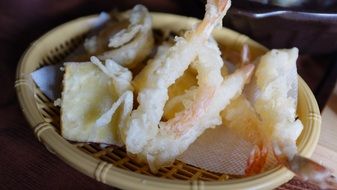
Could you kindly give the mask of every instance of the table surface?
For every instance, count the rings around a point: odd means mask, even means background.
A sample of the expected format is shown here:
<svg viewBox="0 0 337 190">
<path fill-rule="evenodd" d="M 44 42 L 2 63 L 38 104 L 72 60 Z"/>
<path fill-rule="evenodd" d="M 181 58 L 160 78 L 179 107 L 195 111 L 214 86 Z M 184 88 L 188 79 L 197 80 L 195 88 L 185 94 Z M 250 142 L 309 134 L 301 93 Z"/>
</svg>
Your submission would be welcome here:
<svg viewBox="0 0 337 190">
<path fill-rule="evenodd" d="M 322 128 L 318 145 L 314 152 L 312 156 L 313 159 L 332 169 L 333 171 L 337 172 L 337 139 L 336 141 L 337 133 L 337 84 L 336 84 L 332 93 L 325 107 L 322 112 L 322 123 L 321 128 Z"/>
<path fill-rule="evenodd" d="M 64 22 L 80 16 L 96 13 L 102 10 L 109 10 L 117 6 L 122 9 L 130 8 L 134 5 L 133 1 L 129 0 L 114 2 L 83 0 L 60 1 L 52 0 L 49 1 L 35 0 L 33 4 L 23 0 L 15 0 L 11 1 L 0 1 L 0 24 L 2 27 L 0 34 L 0 79 L 2 86 L 0 96 L 0 179 L 1 189 L 97 189 L 116 189 L 98 182 L 82 174 L 69 166 L 55 156 L 48 152 L 43 145 L 39 144 L 24 117 L 20 109 L 15 93 L 14 85 L 15 75 L 15 71 L 19 58 L 31 42 L 50 29 Z M 314 159 L 337 171 L 337 142 L 335 138 L 337 135 L 337 129 L 336 125 L 337 121 L 337 85 L 322 114 L 323 119 L 321 137 L 317 148 L 313 156 Z M 184 14 L 191 16 L 200 15 L 199 8 L 195 7 L 194 11 L 186 11 L 186 3 L 177 3 L 177 1 L 161 0 L 155 3 L 144 0 L 136 2 L 146 4 L 151 10 Z M 278 188 L 281 189 L 319 189 L 315 186 L 311 185 L 294 177 L 291 181 Z"/>
</svg>

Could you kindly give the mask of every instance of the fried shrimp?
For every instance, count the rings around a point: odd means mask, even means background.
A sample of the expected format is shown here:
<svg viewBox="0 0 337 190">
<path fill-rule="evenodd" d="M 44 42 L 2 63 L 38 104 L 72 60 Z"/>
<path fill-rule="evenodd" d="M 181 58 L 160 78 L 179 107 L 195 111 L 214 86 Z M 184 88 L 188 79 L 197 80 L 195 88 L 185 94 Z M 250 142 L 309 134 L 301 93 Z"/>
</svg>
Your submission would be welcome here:
<svg viewBox="0 0 337 190">
<path fill-rule="evenodd" d="M 269 156 L 274 156 L 279 162 L 304 180 L 307 180 L 318 185 L 322 188 L 333 187 L 337 187 L 337 182 L 329 169 L 313 161 L 298 154 L 296 141 L 302 130 L 303 126 L 300 120 L 296 118 L 296 112 L 298 92 L 298 81 L 297 76 L 296 61 L 298 54 L 298 48 L 293 48 L 286 50 L 272 50 L 264 55 L 256 61 L 257 68 L 251 82 L 245 88 L 244 93 L 230 103 L 222 113 L 223 124 L 231 129 L 245 139 L 255 145 L 247 162 L 247 166 L 245 170 L 245 175 L 251 175 L 259 173 L 264 169 L 267 160 Z M 249 61 L 247 47 L 244 46 L 241 56 L 240 67 Z"/>
<path fill-rule="evenodd" d="M 250 176 L 261 172 L 266 162 L 268 154 L 268 146 L 267 138 L 263 135 L 268 135 L 264 130 L 263 125 L 253 105 L 247 98 L 245 93 L 243 93 L 234 100 L 221 112 L 222 122 L 223 125 L 230 128 L 232 132 L 233 132 L 240 136 L 247 141 L 253 144 L 254 146 L 253 150 L 251 151 L 250 158 L 247 162 L 247 165 L 245 169 L 245 175 Z M 236 65 L 231 63 L 230 67 L 242 67 L 247 64 L 251 62 L 249 58 L 249 48 L 247 44 L 244 44 L 241 51 L 240 57 L 235 58 L 238 59 Z M 245 91 L 248 87 L 252 86 L 252 81 L 246 86 Z"/>
<path fill-rule="evenodd" d="M 299 155 L 297 150 L 296 141 L 300 134 L 303 128 L 302 122 L 296 118 L 297 96 L 298 84 L 296 62 L 298 55 L 298 48 L 294 48 L 287 50 L 272 50 L 260 58 L 256 71 L 251 84 L 245 93 L 255 109 L 260 119 L 260 130 L 263 134 L 265 147 L 269 145 L 268 151 L 272 151 L 277 160 L 302 179 L 307 180 L 318 185 L 322 188 L 333 187 L 337 186 L 336 179 L 332 176 L 332 172 L 323 166 L 311 160 Z M 263 167 L 263 159 L 260 159 L 258 154 L 252 154 L 251 158 L 253 165 L 248 166 L 254 168 Z"/>
<path fill-rule="evenodd" d="M 251 175 L 259 173 L 263 169 L 269 151 L 274 151 L 276 158 L 283 157 L 291 158 L 297 153 L 296 144 L 296 140 L 300 134 L 303 127 L 301 121 L 296 119 L 297 91 L 297 75 L 296 62 L 298 51 L 296 48 L 288 50 L 273 50 L 267 53 L 257 60 L 257 68 L 251 82 L 247 85 L 242 96 L 231 103 L 222 114 L 225 125 L 230 127 L 240 134 L 247 140 L 253 143 L 255 146 L 247 163 L 246 175 Z M 248 54 L 247 50 L 242 50 L 242 63 L 249 62 L 246 55 Z M 277 147 L 283 147 L 282 151 Z"/>
<path fill-rule="evenodd" d="M 209 0 L 206 6 L 206 14 L 204 20 L 194 29 L 186 33 L 184 38 L 176 37 L 176 44 L 170 48 L 163 54 L 151 62 L 144 68 L 139 76 L 147 76 L 138 93 L 138 99 L 139 105 L 137 109 L 132 112 L 126 131 L 126 148 L 129 153 L 136 154 L 137 157 L 148 162 L 152 171 L 156 171 L 161 166 L 169 164 L 179 155 L 206 129 L 212 127 L 221 123 L 220 112 L 227 105 L 231 99 L 239 94 L 242 90 L 253 69 L 253 65 L 249 65 L 233 74 L 224 80 L 221 74 L 221 69 L 223 62 L 221 58 L 219 49 L 207 43 L 213 29 L 222 19 L 230 5 L 230 1 L 218 1 L 217 4 L 213 1 Z M 189 103 L 183 111 L 176 113 L 175 117 L 165 122 L 160 122 L 163 115 L 163 109 L 168 98 L 168 87 L 174 83 L 177 78 L 181 76 L 195 58 L 199 58 L 195 66 L 198 72 L 198 88 L 196 88 L 194 100 Z"/>
<path fill-rule="evenodd" d="M 273 50 L 262 56 L 258 64 L 253 82 L 255 90 L 250 91 L 250 100 L 253 104 L 257 113 L 261 119 L 263 128 L 262 130 L 265 134 L 266 139 L 272 146 L 272 150 L 277 160 L 301 178 L 309 181 L 318 185 L 322 188 L 335 187 L 337 186 L 336 180 L 332 175 L 330 170 L 315 162 L 299 155 L 297 150 L 296 141 L 302 130 L 303 126 L 300 120 L 296 118 L 297 94 L 297 83 L 296 60 L 298 56 L 298 48 L 294 48 L 287 50 Z"/>
<path fill-rule="evenodd" d="M 254 145 L 252 152 L 251 150 L 250 158 L 247 162 L 247 165 L 245 169 L 245 175 L 249 176 L 255 174 L 260 173 L 264 166 L 267 158 L 268 149 L 266 139 L 264 136 L 263 127 L 255 110 L 251 104 L 244 95 L 240 95 L 240 96 L 231 102 L 221 114 L 224 126 L 228 127 L 236 134 Z"/>
<path fill-rule="evenodd" d="M 297 91 L 293 93 L 293 88 L 297 89 L 297 74 L 293 74 L 296 70 L 296 61 L 298 54 L 298 50 L 294 48 L 289 50 L 273 50 L 261 57 L 257 64 L 257 68 L 251 84 L 247 86 L 245 93 L 253 106 L 261 121 L 262 131 L 266 134 L 265 137 L 267 142 L 272 142 L 272 145 L 284 147 L 283 154 L 287 155 L 288 158 L 292 158 L 297 153 L 296 140 L 300 134 L 303 127 L 301 121 L 296 119 Z"/>
</svg>

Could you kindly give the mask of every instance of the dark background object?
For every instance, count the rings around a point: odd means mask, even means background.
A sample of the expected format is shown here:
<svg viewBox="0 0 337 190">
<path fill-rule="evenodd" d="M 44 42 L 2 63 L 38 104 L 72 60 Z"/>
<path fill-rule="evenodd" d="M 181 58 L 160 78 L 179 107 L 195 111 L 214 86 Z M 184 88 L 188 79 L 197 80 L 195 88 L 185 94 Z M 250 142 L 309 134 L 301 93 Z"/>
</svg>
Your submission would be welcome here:
<svg viewBox="0 0 337 190">
<path fill-rule="evenodd" d="M 298 47 L 301 53 L 320 54 L 325 54 L 335 52 L 337 49 L 337 7 L 319 8 L 312 9 L 308 6 L 285 8 L 242 0 L 233 1 L 233 6 L 230 10 L 226 22 L 227 26 L 249 36 L 259 42 L 270 48 L 283 48 Z"/>
<path fill-rule="evenodd" d="M 337 78 L 337 55 L 333 53 L 328 55 L 316 55 L 316 56 L 308 54 L 304 54 L 300 55 L 297 61 L 297 67 L 299 75 L 304 79 L 314 94 L 321 112 L 322 111 L 328 100 L 335 86 Z"/>
<path fill-rule="evenodd" d="M 292 8 L 303 9 L 312 9 L 310 10 L 317 9 L 322 9 L 327 10 L 331 8 L 332 7 L 337 5 L 337 0 L 237 0 L 237 2 L 241 2 L 248 1 L 265 5 L 272 5 L 282 7 Z"/>
</svg>

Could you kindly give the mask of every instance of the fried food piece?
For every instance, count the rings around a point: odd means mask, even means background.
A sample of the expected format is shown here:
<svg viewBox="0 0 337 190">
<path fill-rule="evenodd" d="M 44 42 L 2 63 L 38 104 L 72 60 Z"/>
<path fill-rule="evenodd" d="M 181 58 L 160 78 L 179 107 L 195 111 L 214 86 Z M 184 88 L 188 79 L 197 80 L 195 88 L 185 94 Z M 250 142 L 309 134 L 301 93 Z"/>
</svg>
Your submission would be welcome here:
<svg viewBox="0 0 337 190">
<path fill-rule="evenodd" d="M 275 148 L 282 146 L 284 149 L 281 154 L 275 154 L 275 158 L 286 157 L 292 158 L 297 153 L 296 140 L 300 134 L 303 127 L 301 121 L 296 119 L 297 93 L 297 76 L 296 61 L 298 54 L 298 50 L 294 48 L 289 50 L 272 50 L 264 55 L 256 61 L 257 67 L 251 82 L 246 87 L 243 96 L 236 100 L 236 104 L 230 105 L 223 114 L 224 122 L 226 125 L 231 126 L 238 132 L 243 130 L 247 132 L 241 134 L 249 141 L 256 145 L 247 164 L 246 175 L 251 175 L 259 173 L 264 167 L 268 152 L 272 151 L 274 153 L 279 152 Z M 239 119 L 238 112 L 243 113 Z"/>
<path fill-rule="evenodd" d="M 260 173 L 265 165 L 268 154 L 268 144 L 267 139 L 264 135 L 268 134 L 267 133 L 263 127 L 262 123 L 259 118 L 259 117 L 254 108 L 244 95 L 240 95 L 240 96 L 231 102 L 225 109 L 221 114 L 223 123 L 223 125 L 230 128 L 232 132 L 236 134 L 254 145 L 254 147 L 250 154 L 250 158 L 247 162 L 247 166 L 245 169 L 245 175 L 249 176 Z"/>
<path fill-rule="evenodd" d="M 140 5 L 136 5 L 133 9 L 119 16 L 118 24 L 111 21 L 102 28 L 97 35 L 92 36 L 86 39 L 84 46 L 87 51 L 90 55 L 95 55 L 101 60 L 111 59 L 123 66 L 129 68 L 134 68 L 146 58 L 151 52 L 154 47 L 154 40 L 152 32 L 152 19 L 146 7 Z"/>
<path fill-rule="evenodd" d="M 206 6 L 206 12 L 204 20 L 194 29 L 185 33 L 185 38 L 179 37 L 176 38 L 176 44 L 170 48 L 163 54 L 148 64 L 143 70 L 140 76 L 146 76 L 138 93 L 138 99 L 139 105 L 137 109 L 132 112 L 129 124 L 126 130 L 126 148 L 128 152 L 149 163 L 151 170 L 155 172 L 161 166 L 169 164 L 180 154 L 206 129 L 221 123 L 220 112 L 227 105 L 231 99 L 239 94 L 255 66 L 249 65 L 233 74 L 224 80 L 221 74 L 221 70 L 223 63 L 218 47 L 213 47 L 208 43 L 212 30 L 222 19 L 230 5 L 230 1 L 218 1 L 217 4 L 213 1 L 209 0 Z M 192 102 L 183 110 L 175 115 L 175 117 L 165 122 L 160 122 L 165 104 L 168 99 L 168 88 L 181 76 L 188 67 L 197 57 L 199 61 L 195 65 L 198 75 L 198 87 L 195 93 L 196 95 Z"/>
<path fill-rule="evenodd" d="M 130 82 L 131 80 L 131 73 L 127 70 L 111 60 L 107 60 L 105 66 L 97 64 L 96 59 L 92 60 L 96 63 L 88 62 L 77 63 L 77 62 L 65 63 L 65 73 L 63 82 L 64 86 L 62 95 L 61 116 L 61 128 L 62 136 L 69 140 L 83 142 L 91 142 L 107 144 L 123 145 L 119 127 L 125 125 L 125 121 L 132 109 L 132 95 Z"/>
<path fill-rule="evenodd" d="M 303 127 L 300 120 L 296 119 L 297 97 L 297 75 L 296 62 L 298 55 L 298 49 L 296 48 L 286 50 L 272 50 L 260 58 L 255 74 L 255 82 L 257 89 L 252 96 L 250 96 L 256 111 L 260 116 L 264 126 L 264 129 L 273 143 L 285 145 L 284 153 L 290 158 L 297 154 L 296 141 L 301 132 Z"/>
<path fill-rule="evenodd" d="M 196 66 L 199 60 L 197 58 L 189 67 L 180 78 L 177 79 L 174 84 L 169 87 L 168 92 L 169 98 L 165 105 L 164 109 L 164 113 L 163 118 L 166 120 L 173 118 L 175 114 L 181 111 L 192 101 L 195 96 L 195 88 L 197 88 L 197 71 Z M 217 54 L 221 54 L 220 49 L 219 51 L 218 45 L 214 38 L 210 37 L 208 41 L 208 46 L 212 47 L 213 51 L 217 52 Z M 222 76 L 224 77 L 228 75 L 228 71 L 227 66 L 223 58 L 224 64 L 219 60 L 214 61 L 222 64 L 221 72 Z M 211 58 L 209 61 L 212 61 L 213 58 L 219 58 L 219 55 L 210 54 Z"/>
<path fill-rule="evenodd" d="M 252 153 L 250 158 L 247 162 L 246 175 L 251 175 L 259 173 L 263 169 L 269 151 L 274 151 L 273 148 L 280 146 L 285 147 L 286 152 L 281 153 L 291 157 L 297 153 L 296 146 L 296 141 L 303 127 L 300 120 L 296 120 L 297 92 L 297 76 L 296 61 L 298 53 L 298 49 L 294 48 L 289 50 L 272 50 L 256 60 L 257 68 L 251 82 L 245 87 L 244 94 L 235 100 L 222 112 L 223 122 L 224 125 L 230 127 L 244 138 L 252 143 L 256 146 Z M 248 57 L 249 52 L 244 47 L 241 53 L 241 61 L 239 66 L 249 62 Z"/>
</svg>

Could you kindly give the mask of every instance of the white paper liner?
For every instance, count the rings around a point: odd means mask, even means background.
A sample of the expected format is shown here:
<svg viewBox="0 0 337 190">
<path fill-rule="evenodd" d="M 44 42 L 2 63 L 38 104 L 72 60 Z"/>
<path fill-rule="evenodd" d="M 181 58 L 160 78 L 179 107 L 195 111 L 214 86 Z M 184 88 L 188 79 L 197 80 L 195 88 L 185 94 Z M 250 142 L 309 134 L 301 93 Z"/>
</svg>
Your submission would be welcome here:
<svg viewBox="0 0 337 190">
<path fill-rule="evenodd" d="M 235 175 L 244 175 L 246 164 L 253 147 L 251 143 L 246 141 L 235 134 L 231 130 L 224 126 L 218 126 L 217 128 L 211 129 L 206 130 L 178 159 L 188 164 L 202 168 L 213 172 L 230 174 Z"/>
<path fill-rule="evenodd" d="M 55 100 L 61 96 L 61 83 L 63 74 L 60 69 L 61 65 L 48 65 L 50 66 L 45 66 L 31 73 L 32 78 L 33 80 L 43 93 L 50 99 L 54 101 Z"/>
</svg>

